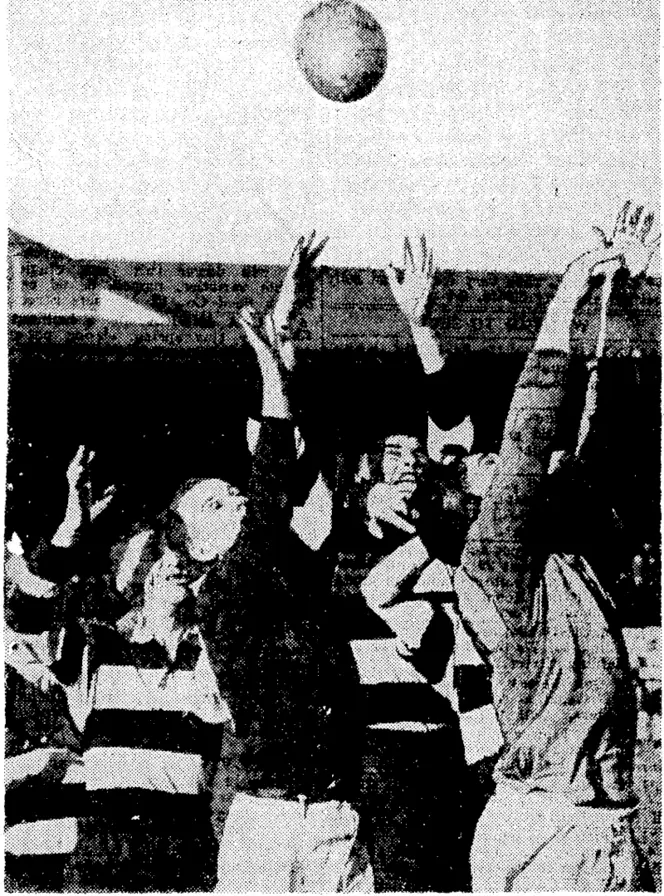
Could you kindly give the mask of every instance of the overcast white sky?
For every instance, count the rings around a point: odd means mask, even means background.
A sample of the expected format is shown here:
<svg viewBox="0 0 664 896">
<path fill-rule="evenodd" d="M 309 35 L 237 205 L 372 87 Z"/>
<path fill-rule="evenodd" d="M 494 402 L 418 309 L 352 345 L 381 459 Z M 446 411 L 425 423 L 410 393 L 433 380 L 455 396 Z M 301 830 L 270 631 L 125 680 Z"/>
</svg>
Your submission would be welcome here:
<svg viewBox="0 0 664 896">
<path fill-rule="evenodd" d="M 276 0 L 8 0 L 11 101 L 10 225 L 77 257 L 283 262 L 298 234 L 315 226 L 333 237 L 323 259 L 329 263 L 383 266 L 408 228 L 431 234 L 439 267 L 561 271 L 572 252 L 583 248 L 590 223 L 609 224 L 618 205 L 628 197 L 660 203 L 657 0 L 372 0 L 363 4 L 380 20 L 388 41 L 388 69 L 384 80 L 369 98 L 346 106 L 321 99 L 304 80 L 294 60 L 292 40 L 303 11 L 313 4 Z"/>
</svg>

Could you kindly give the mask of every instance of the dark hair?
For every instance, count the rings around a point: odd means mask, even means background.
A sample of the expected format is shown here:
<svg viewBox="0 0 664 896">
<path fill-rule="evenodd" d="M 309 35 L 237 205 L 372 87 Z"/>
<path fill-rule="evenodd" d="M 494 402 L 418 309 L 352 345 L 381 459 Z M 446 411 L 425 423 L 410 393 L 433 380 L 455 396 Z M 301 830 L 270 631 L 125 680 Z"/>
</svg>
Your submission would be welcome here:
<svg viewBox="0 0 664 896">
<path fill-rule="evenodd" d="M 383 477 L 383 471 L 382 466 L 387 440 L 403 434 L 409 438 L 416 438 L 424 453 L 428 461 L 429 459 L 425 449 L 425 442 L 419 435 L 406 433 L 400 433 L 397 431 L 392 431 L 384 435 L 379 435 L 368 447 L 367 451 L 363 452 L 355 466 L 355 478 L 359 479 L 360 466 L 364 458 L 367 457 L 369 478 L 372 484 L 382 481 Z"/>
<path fill-rule="evenodd" d="M 122 595 L 129 607 L 138 607 L 142 605 L 144 584 L 149 571 L 164 551 L 159 532 L 156 528 L 135 525 L 128 537 L 113 546 L 110 556 L 111 561 L 109 582 L 111 590 Z M 125 586 L 118 589 L 116 579 L 129 550 L 137 536 L 145 534 L 145 538 Z"/>
<path fill-rule="evenodd" d="M 432 464 L 427 479 L 427 488 L 417 490 L 412 501 L 418 516 L 417 530 L 433 556 L 453 566 L 458 567 L 469 529 L 477 515 L 481 503 L 479 498 L 468 493 L 465 481 L 464 455 L 460 455 L 456 460 L 448 464 Z"/>
</svg>

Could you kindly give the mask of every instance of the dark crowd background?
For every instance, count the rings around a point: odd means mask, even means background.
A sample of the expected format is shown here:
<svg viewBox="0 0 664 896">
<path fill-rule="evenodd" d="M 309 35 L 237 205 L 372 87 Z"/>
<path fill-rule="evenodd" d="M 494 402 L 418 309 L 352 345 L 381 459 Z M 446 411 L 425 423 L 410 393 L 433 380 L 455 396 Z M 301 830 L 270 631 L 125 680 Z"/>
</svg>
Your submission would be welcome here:
<svg viewBox="0 0 664 896">
<path fill-rule="evenodd" d="M 98 351 L 69 344 L 14 352 L 9 364 L 7 528 L 23 535 L 50 536 L 63 516 L 67 490 L 65 471 L 79 444 L 95 449 L 94 473 L 99 492 L 113 483 L 119 494 L 97 528 L 100 549 L 135 523 L 161 511 L 179 484 L 190 476 L 246 477 L 249 461 L 245 435 L 246 416 L 258 413 L 258 373 L 247 350 L 236 348 L 159 351 L 122 349 Z M 588 463 L 594 481 L 573 506 L 564 495 L 543 517 L 543 522 L 577 533 L 583 551 L 617 601 L 624 626 L 658 625 L 660 618 L 659 564 L 660 366 L 658 357 L 605 359 L 600 372 L 600 397 L 594 453 Z M 416 351 L 370 352 L 357 349 L 302 352 L 297 373 L 298 399 L 305 438 L 318 450 L 327 480 L 341 501 L 362 454 L 382 432 L 421 428 L 426 418 Z M 490 450 L 498 445 L 511 394 L 525 355 L 476 352 L 454 357 L 458 381 L 475 424 L 479 449 Z M 560 447 L 573 447 L 587 375 L 581 358 L 571 373 L 577 382 L 563 421 Z"/>
</svg>

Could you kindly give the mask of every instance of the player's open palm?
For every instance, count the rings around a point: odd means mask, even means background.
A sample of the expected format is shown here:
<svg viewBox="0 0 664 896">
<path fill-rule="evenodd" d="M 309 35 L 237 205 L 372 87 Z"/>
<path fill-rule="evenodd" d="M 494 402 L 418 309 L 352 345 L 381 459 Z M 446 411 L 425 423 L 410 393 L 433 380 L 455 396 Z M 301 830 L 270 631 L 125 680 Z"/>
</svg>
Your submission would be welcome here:
<svg viewBox="0 0 664 896">
<path fill-rule="evenodd" d="M 408 236 L 404 240 L 404 247 L 403 268 L 398 268 L 390 263 L 385 270 L 392 294 L 398 306 L 411 324 L 421 325 L 427 312 L 435 272 L 433 258 L 433 252 L 427 248 L 426 236 L 421 236 L 419 251 L 414 253 Z"/>
<path fill-rule="evenodd" d="M 81 517 L 91 521 L 95 519 L 109 506 L 115 495 L 116 491 L 115 486 L 109 486 L 100 498 L 93 500 L 92 496 L 91 465 L 96 453 L 81 444 L 67 469 L 66 476 L 70 491 L 70 502 L 75 502 L 78 506 Z"/>
<path fill-rule="evenodd" d="M 639 205 L 628 199 L 618 215 L 612 237 L 609 239 L 600 227 L 594 228 L 599 237 L 601 245 L 614 250 L 623 257 L 625 266 L 629 272 L 630 276 L 634 277 L 645 272 L 660 241 L 660 236 L 649 239 L 655 220 L 655 213 L 651 210 L 647 210 L 644 205 Z"/>
<path fill-rule="evenodd" d="M 237 319 L 246 336 L 247 341 L 254 351 L 260 366 L 268 368 L 272 367 L 279 368 L 280 361 L 277 349 L 270 342 L 267 334 L 261 333 L 259 317 L 253 305 L 246 305 L 240 311 Z"/>
<path fill-rule="evenodd" d="M 272 314 L 273 321 L 277 332 L 286 331 L 292 326 L 294 316 L 311 300 L 313 287 L 315 281 L 314 270 L 315 263 L 325 247 L 330 238 L 326 237 L 315 244 L 316 234 L 315 229 L 307 240 L 304 236 L 300 237 L 294 248 L 279 295 Z"/>
<path fill-rule="evenodd" d="M 284 280 L 274 307 L 265 317 L 265 330 L 271 345 L 278 351 L 282 364 L 286 370 L 292 371 L 295 363 L 294 347 L 292 342 L 294 321 L 297 315 L 312 299 L 315 280 L 314 265 L 328 241 L 327 237 L 315 244 L 316 233 L 314 230 L 307 241 L 302 235 L 295 245 Z"/>
</svg>

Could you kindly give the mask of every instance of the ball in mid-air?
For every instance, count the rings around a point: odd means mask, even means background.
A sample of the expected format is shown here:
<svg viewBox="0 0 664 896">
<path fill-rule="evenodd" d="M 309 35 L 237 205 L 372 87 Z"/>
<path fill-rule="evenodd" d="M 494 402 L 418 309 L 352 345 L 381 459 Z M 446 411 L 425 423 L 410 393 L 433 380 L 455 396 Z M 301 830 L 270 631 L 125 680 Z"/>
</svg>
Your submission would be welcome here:
<svg viewBox="0 0 664 896">
<path fill-rule="evenodd" d="M 387 64 L 387 44 L 382 28 L 373 15 L 359 5 L 348 0 L 324 0 L 305 14 L 295 35 L 295 49 L 297 62 L 307 80 L 318 93 L 329 100 L 346 103 L 364 98 L 375 88 L 384 75 Z"/>
</svg>

